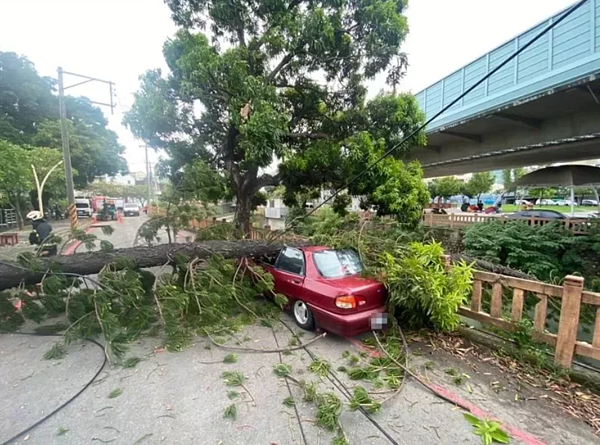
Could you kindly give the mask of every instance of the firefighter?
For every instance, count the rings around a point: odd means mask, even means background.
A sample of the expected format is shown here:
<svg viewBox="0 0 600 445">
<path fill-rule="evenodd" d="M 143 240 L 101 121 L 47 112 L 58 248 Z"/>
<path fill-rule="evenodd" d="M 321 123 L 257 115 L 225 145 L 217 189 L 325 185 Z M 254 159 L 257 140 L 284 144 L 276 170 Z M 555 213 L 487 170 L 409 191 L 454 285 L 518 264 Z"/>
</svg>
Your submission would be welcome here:
<svg viewBox="0 0 600 445">
<path fill-rule="evenodd" d="M 27 219 L 31 220 L 33 229 L 29 236 L 29 242 L 33 245 L 38 245 L 42 256 L 53 256 L 57 254 L 57 247 L 56 243 L 51 242 L 53 228 L 44 218 L 43 214 L 38 211 L 32 211 L 27 215 Z"/>
</svg>

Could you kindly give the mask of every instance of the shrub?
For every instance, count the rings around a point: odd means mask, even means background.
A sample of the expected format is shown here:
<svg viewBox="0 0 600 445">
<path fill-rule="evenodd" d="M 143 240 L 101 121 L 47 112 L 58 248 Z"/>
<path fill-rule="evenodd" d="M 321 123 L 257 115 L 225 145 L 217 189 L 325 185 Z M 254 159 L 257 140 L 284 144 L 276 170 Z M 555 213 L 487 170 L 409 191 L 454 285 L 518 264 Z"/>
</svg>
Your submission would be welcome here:
<svg viewBox="0 0 600 445">
<path fill-rule="evenodd" d="M 413 241 L 404 248 L 399 248 L 394 252 L 385 252 L 382 256 L 382 266 L 385 271 L 383 277 L 389 293 L 388 303 L 390 312 L 395 312 L 399 319 L 413 327 L 427 326 L 438 330 L 447 331 L 455 329 L 459 325 L 458 309 L 465 301 L 471 289 L 472 277 L 472 267 L 463 262 L 455 265 L 447 272 L 442 260 L 443 250 L 441 244 L 437 243 L 424 244 Z"/>
<path fill-rule="evenodd" d="M 505 224 L 498 222 L 474 225 L 468 228 L 465 234 L 464 241 L 466 254 L 523 271 L 545 281 L 550 280 L 558 275 L 563 276 L 578 269 L 581 265 L 577 255 L 572 256 L 572 247 L 581 242 L 569 231 L 554 224 L 546 224 L 540 227 L 533 227 L 519 221 L 512 221 Z"/>
</svg>

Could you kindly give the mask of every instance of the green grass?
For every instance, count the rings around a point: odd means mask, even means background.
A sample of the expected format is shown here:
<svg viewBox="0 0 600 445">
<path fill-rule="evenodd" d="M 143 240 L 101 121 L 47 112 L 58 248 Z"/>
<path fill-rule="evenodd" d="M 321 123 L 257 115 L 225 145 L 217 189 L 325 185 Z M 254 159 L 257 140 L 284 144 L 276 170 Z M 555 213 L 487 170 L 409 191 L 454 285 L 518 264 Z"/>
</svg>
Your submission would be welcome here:
<svg viewBox="0 0 600 445">
<path fill-rule="evenodd" d="M 571 211 L 570 206 L 534 206 L 534 210 L 552 210 L 560 212 L 569 215 Z M 511 213 L 521 211 L 521 207 L 513 204 L 506 204 L 502 206 L 502 213 Z M 590 206 L 575 206 L 575 212 L 579 212 L 598 211 L 598 207 Z"/>
</svg>

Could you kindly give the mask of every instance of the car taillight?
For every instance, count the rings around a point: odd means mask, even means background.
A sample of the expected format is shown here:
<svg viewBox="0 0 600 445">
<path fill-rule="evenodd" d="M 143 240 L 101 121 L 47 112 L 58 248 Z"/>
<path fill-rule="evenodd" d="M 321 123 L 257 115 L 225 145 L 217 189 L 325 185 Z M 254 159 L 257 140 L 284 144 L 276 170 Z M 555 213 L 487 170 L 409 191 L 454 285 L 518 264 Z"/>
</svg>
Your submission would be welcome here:
<svg viewBox="0 0 600 445">
<path fill-rule="evenodd" d="M 347 309 L 352 309 L 356 308 L 358 304 L 357 299 L 353 296 L 341 296 L 336 298 L 335 303 L 338 308 Z"/>
</svg>

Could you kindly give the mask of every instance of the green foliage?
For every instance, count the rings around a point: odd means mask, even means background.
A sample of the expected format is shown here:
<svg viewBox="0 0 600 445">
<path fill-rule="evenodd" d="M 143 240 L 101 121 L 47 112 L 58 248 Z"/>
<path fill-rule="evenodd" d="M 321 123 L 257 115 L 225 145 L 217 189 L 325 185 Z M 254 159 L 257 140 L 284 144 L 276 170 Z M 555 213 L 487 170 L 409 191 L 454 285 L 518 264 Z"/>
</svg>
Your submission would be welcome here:
<svg viewBox="0 0 600 445">
<path fill-rule="evenodd" d="M 240 397 L 241 394 L 239 392 L 231 390 L 227 391 L 227 397 L 231 400 L 233 400 L 239 397 Z"/>
<path fill-rule="evenodd" d="M 56 360 L 64 358 L 67 354 L 66 348 L 64 344 L 59 342 L 58 342 L 53 345 L 51 349 L 46 352 L 43 357 L 44 359 L 49 360 Z"/>
<path fill-rule="evenodd" d="M 301 382 L 301 388 L 303 389 L 304 395 L 304 400 L 308 402 L 312 402 L 316 400 L 317 396 L 317 389 L 318 383 L 316 382 L 312 382 L 308 383 L 304 382 Z"/>
<path fill-rule="evenodd" d="M 546 281 L 551 280 L 553 276 L 563 276 L 576 270 L 585 270 L 584 268 L 578 269 L 570 269 L 581 264 L 582 257 L 576 258 L 579 245 L 584 243 L 576 239 L 570 231 L 558 227 L 554 224 L 546 224 L 540 227 L 533 227 L 519 221 L 511 221 L 504 224 L 497 222 L 492 222 L 488 224 L 477 224 L 468 228 L 464 237 L 465 252 L 469 255 L 516 269 L 532 275 L 541 280 Z"/>
<path fill-rule="evenodd" d="M 221 376 L 224 380 L 227 386 L 241 386 L 246 382 L 246 377 L 241 372 L 237 371 L 224 371 Z"/>
<path fill-rule="evenodd" d="M 474 427 L 473 433 L 481 437 L 482 445 L 490 445 L 494 442 L 506 444 L 510 442 L 510 437 L 507 432 L 502 429 L 500 422 L 489 420 L 482 420 L 469 413 L 463 413 L 464 418 Z"/>
<path fill-rule="evenodd" d="M 354 367 L 348 368 L 347 373 L 348 377 L 352 380 L 371 380 L 379 376 L 379 370 L 373 367 L 366 366 L 364 367 Z"/>
<path fill-rule="evenodd" d="M 322 377 L 324 377 L 329 373 L 331 366 L 329 362 L 324 359 L 320 357 L 315 357 L 307 369 L 312 372 Z"/>
<path fill-rule="evenodd" d="M 39 76 L 33 64 L 26 58 L 11 52 L 0 52 L 0 89 L 4 93 L 0 102 L 0 139 L 10 143 L 23 146 L 48 147 L 60 158 L 61 138 L 58 99 L 54 93 L 55 81 L 49 78 Z M 83 187 L 96 176 L 106 174 L 113 175 L 128 168 L 123 157 L 124 147 L 117 142 L 117 134 L 107 128 L 108 122 L 99 108 L 93 106 L 88 99 L 66 96 L 66 104 L 72 163 L 75 171 L 74 179 L 77 187 Z M 57 162 L 45 165 L 49 168 Z M 25 164 L 26 169 L 30 169 L 30 164 Z"/>
<path fill-rule="evenodd" d="M 122 388 L 117 388 L 113 390 L 108 394 L 108 398 L 112 399 L 115 398 L 119 397 L 123 392 Z"/>
<path fill-rule="evenodd" d="M 274 301 L 276 305 L 282 309 L 287 305 L 289 301 L 287 297 L 285 295 L 278 293 L 277 292 L 274 296 Z"/>
<path fill-rule="evenodd" d="M 316 415 L 317 425 L 321 426 L 332 431 L 338 427 L 339 417 L 342 411 L 342 402 L 335 394 L 327 392 L 327 393 L 318 394 L 315 400 L 317 407 L 317 417 Z"/>
<path fill-rule="evenodd" d="M 66 434 L 66 433 L 70 430 L 62 426 L 60 426 L 56 434 L 57 436 L 61 436 Z"/>
<path fill-rule="evenodd" d="M 349 443 L 345 436 L 344 437 L 343 433 L 338 432 L 338 434 L 337 435 L 333 437 L 331 444 L 334 445 L 349 445 Z"/>
<path fill-rule="evenodd" d="M 284 377 L 288 376 L 291 372 L 293 368 L 289 365 L 284 363 L 279 363 L 281 364 L 276 364 L 273 369 L 274 374 L 280 377 Z"/>
<path fill-rule="evenodd" d="M 164 46 L 164 55 L 170 71 L 152 70 L 142 76 L 140 89 L 125 122 L 137 137 L 168 153 L 167 171 L 172 174 L 194 159 L 202 159 L 227 177 L 229 191 L 237 203 L 236 222 L 247 231 L 252 207 L 261 188 L 284 182 L 291 196 L 304 190 L 338 186 L 350 169 L 360 170 L 377 153 L 390 148 L 424 121 L 424 115 L 410 94 L 386 94 L 367 102 L 364 81 L 387 71 L 390 83 L 397 84 L 407 64 L 400 48 L 408 31 L 404 0 L 387 0 L 373 4 L 342 1 L 332 6 L 302 0 L 288 4 L 276 3 L 261 6 L 242 0 L 233 5 L 225 0 L 168 0 L 168 4 L 180 29 Z M 412 180 L 412 167 L 389 160 L 360 185 L 367 195 L 395 214 L 418 205 L 398 196 L 391 190 L 376 190 L 400 172 L 401 195 Z M 259 173 L 276 159 L 282 160 L 279 176 Z M 410 146 L 425 144 L 425 133 L 420 133 L 396 153 L 401 156 Z M 362 131 L 378 148 L 372 151 L 354 140 Z M 323 161 L 311 165 L 316 152 Z M 338 201 L 335 207 L 344 212 L 344 202 Z M 325 78 L 324 84 L 315 80 L 316 74 Z M 356 147 L 351 155 L 345 148 Z"/>
<path fill-rule="evenodd" d="M 286 398 L 285 398 L 282 403 L 287 407 L 291 408 L 292 407 L 295 405 L 294 397 L 290 396 Z"/>
<path fill-rule="evenodd" d="M 433 180 L 428 183 L 428 189 L 430 194 L 432 198 L 438 197 L 447 198 L 459 194 L 464 184 L 464 182 L 460 180 L 453 176 L 445 176 L 447 177 L 437 178 Z"/>
<path fill-rule="evenodd" d="M 516 169 L 506 169 L 502 171 L 502 176 L 504 189 L 507 191 L 515 190 L 515 187 L 512 186 L 512 183 L 521 177 L 525 173 L 523 168 L 518 168 Z"/>
<path fill-rule="evenodd" d="M 0 332 L 13 332 L 19 329 L 25 321 L 24 319 L 15 307 L 13 303 L 15 297 L 8 291 L 2 291 L 0 294 Z"/>
<path fill-rule="evenodd" d="M 370 397 L 368 393 L 363 387 L 358 386 L 353 388 L 353 395 L 350 401 L 349 407 L 352 412 L 360 408 L 364 409 L 366 412 L 371 414 L 379 412 L 381 408 L 381 404 L 375 401 Z"/>
<path fill-rule="evenodd" d="M 411 326 L 430 326 L 437 330 L 450 331 L 459 325 L 458 309 L 466 300 L 471 288 L 472 276 L 472 268 L 465 263 L 455 264 L 450 271 L 445 271 L 445 265 L 442 261 L 443 249 L 439 243 L 424 244 L 413 242 L 404 248 L 391 252 L 384 253 L 381 266 L 385 274 L 384 281 L 388 289 L 388 305 L 391 313 L 396 313 L 399 318 Z"/>
<path fill-rule="evenodd" d="M 482 172 L 478 173 L 474 173 L 466 185 L 466 191 L 464 194 L 472 197 L 477 196 L 479 200 L 480 195 L 486 193 L 490 192 L 495 182 L 495 176 L 490 172 Z"/>
<path fill-rule="evenodd" d="M 223 413 L 223 418 L 229 418 L 235 421 L 237 418 L 237 409 L 235 404 L 232 404 L 225 408 L 225 409 Z"/>
<path fill-rule="evenodd" d="M 236 363 L 238 359 L 238 355 L 234 353 L 230 353 L 226 355 L 225 355 L 223 359 L 223 363 L 229 364 L 234 363 Z"/>
<path fill-rule="evenodd" d="M 127 369 L 130 368 L 134 368 L 139 363 L 143 360 L 142 359 L 137 357 L 130 357 L 124 361 L 123 364 L 123 368 Z"/>
<path fill-rule="evenodd" d="M 533 323 L 529 318 L 525 318 L 515 325 L 515 331 L 511 335 L 512 340 L 513 340 L 518 348 L 524 350 L 530 348 L 537 346 L 536 345 L 532 338 L 533 328 Z"/>
</svg>

